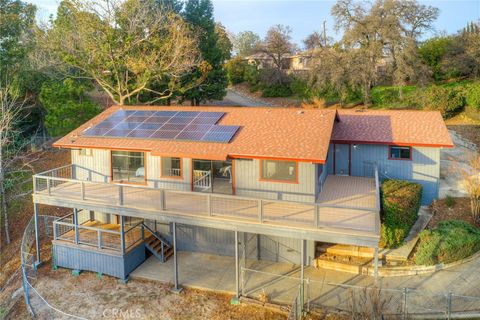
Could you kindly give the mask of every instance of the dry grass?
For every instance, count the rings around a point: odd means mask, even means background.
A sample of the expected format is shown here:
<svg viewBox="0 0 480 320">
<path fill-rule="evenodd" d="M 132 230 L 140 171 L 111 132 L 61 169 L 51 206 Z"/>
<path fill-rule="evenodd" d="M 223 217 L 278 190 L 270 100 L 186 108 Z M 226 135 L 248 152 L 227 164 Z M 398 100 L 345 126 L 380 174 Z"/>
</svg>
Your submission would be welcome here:
<svg viewBox="0 0 480 320">
<path fill-rule="evenodd" d="M 107 276 L 98 277 L 92 272 L 83 272 L 77 277 L 72 276 L 69 270 L 64 269 L 52 270 L 49 264 L 41 267 L 35 286 L 38 291 L 55 307 L 65 312 L 90 319 L 111 318 L 114 310 L 138 315 L 142 319 L 286 319 L 286 313 L 264 308 L 260 306 L 244 304 L 238 305 L 230 305 L 231 296 L 223 294 L 193 289 L 184 289 L 180 294 L 170 293 L 171 285 L 163 283 L 138 280 L 131 280 L 125 284 L 120 283 L 114 278 Z M 50 314 L 47 309 L 36 308 L 40 311 L 40 316 Z M 14 319 L 23 314 L 16 313 L 9 319 Z M 38 299 L 33 299 L 34 305 L 38 305 Z M 17 307 L 22 307 L 21 303 Z"/>
</svg>

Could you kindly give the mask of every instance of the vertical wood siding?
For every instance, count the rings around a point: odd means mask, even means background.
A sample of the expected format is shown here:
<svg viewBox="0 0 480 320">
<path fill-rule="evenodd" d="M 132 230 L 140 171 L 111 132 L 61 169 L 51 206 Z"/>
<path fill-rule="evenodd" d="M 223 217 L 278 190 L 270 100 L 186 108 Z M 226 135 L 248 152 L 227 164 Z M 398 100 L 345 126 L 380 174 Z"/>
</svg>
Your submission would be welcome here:
<svg viewBox="0 0 480 320">
<path fill-rule="evenodd" d="M 440 175 L 440 148 L 416 147 L 412 147 L 412 160 L 388 160 L 388 145 L 359 145 L 355 149 L 352 145 L 351 174 L 354 176 L 373 176 L 373 162 L 378 163 L 380 179 L 390 178 L 407 180 L 419 183 L 423 186 L 423 191 L 422 204 L 427 205 L 438 197 L 438 186 Z"/>
<path fill-rule="evenodd" d="M 177 246 L 180 251 L 200 252 L 219 255 L 234 256 L 235 252 L 234 231 L 202 227 L 177 224 Z M 260 239 L 260 259 L 269 261 L 284 262 L 300 265 L 301 240 L 297 239 L 262 235 L 258 235 Z M 257 234 L 246 233 L 246 256 L 250 259 L 256 259 L 257 255 Z M 171 244 L 172 240 L 172 232 L 170 224 L 157 223 L 157 229 Z M 314 255 L 314 241 L 307 241 L 306 255 L 307 255 L 306 263 L 310 263 L 313 259 Z M 239 238 L 241 243 L 239 249 L 242 250 L 243 246 L 244 236 L 241 232 Z"/>
<path fill-rule="evenodd" d="M 74 174 L 76 179 L 93 181 L 98 182 L 108 182 L 110 179 L 110 151 L 102 149 L 92 149 L 92 154 L 89 156 L 84 155 L 80 155 L 80 150 L 71 150 L 71 156 L 72 164 L 75 164 L 76 169 Z"/>
<path fill-rule="evenodd" d="M 158 188 L 187 191 L 191 191 L 191 160 L 188 158 L 182 158 L 182 179 L 170 178 L 161 178 L 161 157 L 157 156 L 152 156 L 150 152 L 146 152 L 147 170 L 147 180 L 149 186 Z"/>
<path fill-rule="evenodd" d="M 145 261 L 145 249 L 143 244 L 137 246 L 124 255 L 106 254 L 96 250 L 84 249 L 79 247 L 54 244 L 53 249 L 54 262 L 56 266 L 77 270 L 82 270 L 102 273 L 123 279 L 138 266 Z"/>
<path fill-rule="evenodd" d="M 298 184 L 294 183 L 288 183 L 260 181 L 260 160 L 254 159 L 255 160 L 235 159 L 235 172 L 236 194 L 238 195 L 259 198 L 272 199 L 276 199 L 292 201 L 315 202 L 315 197 L 316 171 L 315 164 L 302 162 L 298 162 Z"/>
</svg>

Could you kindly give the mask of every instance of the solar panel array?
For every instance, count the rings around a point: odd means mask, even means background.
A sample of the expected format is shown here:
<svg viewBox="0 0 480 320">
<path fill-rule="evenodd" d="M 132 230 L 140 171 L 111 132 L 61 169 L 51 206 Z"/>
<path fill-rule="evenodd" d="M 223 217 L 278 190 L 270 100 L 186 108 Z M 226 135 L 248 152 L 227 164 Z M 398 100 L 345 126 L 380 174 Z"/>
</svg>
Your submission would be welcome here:
<svg viewBox="0 0 480 320">
<path fill-rule="evenodd" d="M 82 135 L 87 136 L 114 138 L 133 138 L 167 140 L 181 140 L 196 141 L 228 143 L 240 127 L 238 126 L 215 125 L 224 116 L 223 112 L 170 111 L 130 110 L 119 110 L 111 115 L 100 123 L 84 131 Z"/>
</svg>

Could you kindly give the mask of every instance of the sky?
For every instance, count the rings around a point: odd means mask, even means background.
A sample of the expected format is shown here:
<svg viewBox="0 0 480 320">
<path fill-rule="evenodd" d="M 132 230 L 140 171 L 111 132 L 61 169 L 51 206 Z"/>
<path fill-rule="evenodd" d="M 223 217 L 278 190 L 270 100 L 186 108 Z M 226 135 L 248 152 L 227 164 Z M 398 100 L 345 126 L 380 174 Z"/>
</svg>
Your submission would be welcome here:
<svg viewBox="0 0 480 320">
<path fill-rule="evenodd" d="M 292 40 L 298 44 L 310 33 L 321 30 L 323 22 L 326 21 L 327 36 L 338 39 L 339 35 L 335 34 L 333 20 L 329 12 L 335 1 L 325 0 L 245 0 L 212 0 L 214 5 L 215 19 L 223 24 L 231 32 L 236 33 L 247 30 L 253 31 L 263 37 L 270 26 L 277 24 L 289 25 L 292 29 Z M 454 33 L 463 28 L 467 22 L 480 20 L 480 0 L 440 0 L 432 1 L 420 0 L 422 4 L 431 5 L 440 9 L 440 13 L 435 25 L 435 30 L 425 36 L 430 36 L 436 33 L 445 32 L 449 34 Z M 54 14 L 59 1 L 55 0 L 31 0 L 37 7 L 39 20 L 46 20 L 50 14 Z"/>
</svg>

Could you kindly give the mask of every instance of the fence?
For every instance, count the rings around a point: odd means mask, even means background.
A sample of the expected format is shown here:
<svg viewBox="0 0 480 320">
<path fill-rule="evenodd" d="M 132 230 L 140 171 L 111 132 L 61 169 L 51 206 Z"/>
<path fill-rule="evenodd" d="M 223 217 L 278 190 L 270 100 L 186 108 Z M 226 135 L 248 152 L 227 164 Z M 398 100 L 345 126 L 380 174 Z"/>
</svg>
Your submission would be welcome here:
<svg viewBox="0 0 480 320">
<path fill-rule="evenodd" d="M 52 306 L 35 288 L 32 283 L 34 283 L 37 276 L 37 272 L 35 263 L 36 257 L 36 252 L 35 221 L 33 216 L 25 228 L 22 239 L 20 251 L 21 257 L 21 262 L 22 284 L 26 306 L 29 312 L 34 318 L 48 319 L 54 319 L 60 317 L 66 317 L 69 319 L 76 319 L 87 320 L 84 318 L 69 314 Z M 53 237 L 53 223 L 58 217 L 53 216 L 39 215 L 38 220 L 39 238 L 48 241 Z"/>
<path fill-rule="evenodd" d="M 394 289 L 371 286 L 363 286 L 333 283 L 323 280 L 304 278 L 303 287 L 299 276 L 300 272 L 299 267 L 286 269 L 281 274 L 265 271 L 242 267 L 241 271 L 242 291 L 243 296 L 273 303 L 290 306 L 289 319 L 299 319 L 302 311 L 312 311 L 316 310 L 345 312 L 351 315 L 353 319 L 391 318 L 396 319 L 419 318 L 442 318 L 447 319 L 473 317 L 480 317 L 480 297 L 456 294 L 452 292 L 431 292 L 424 290 L 406 288 Z"/>
<path fill-rule="evenodd" d="M 179 191 L 121 184 L 114 184 L 76 179 L 78 168 L 70 165 L 42 173 L 34 176 L 34 190 L 35 194 L 61 197 L 65 199 L 70 199 L 93 202 L 108 205 L 115 203 L 119 206 L 127 208 L 163 211 L 201 216 L 242 219 L 268 224 L 314 228 L 321 228 L 330 227 L 344 229 L 347 235 L 351 230 L 367 232 L 376 237 L 379 232 L 379 210 L 378 177 L 376 181 L 376 208 L 362 208 L 336 205 L 273 200 L 207 193 Z"/>
</svg>

